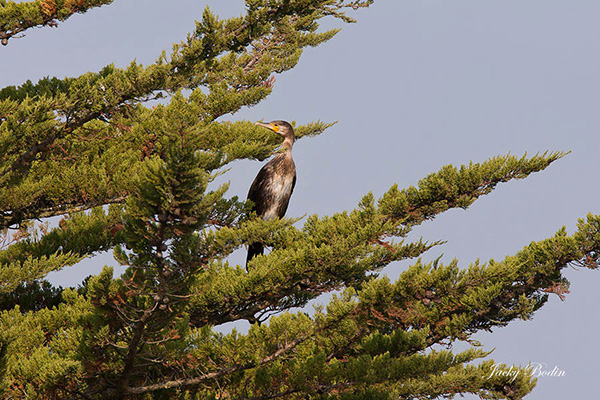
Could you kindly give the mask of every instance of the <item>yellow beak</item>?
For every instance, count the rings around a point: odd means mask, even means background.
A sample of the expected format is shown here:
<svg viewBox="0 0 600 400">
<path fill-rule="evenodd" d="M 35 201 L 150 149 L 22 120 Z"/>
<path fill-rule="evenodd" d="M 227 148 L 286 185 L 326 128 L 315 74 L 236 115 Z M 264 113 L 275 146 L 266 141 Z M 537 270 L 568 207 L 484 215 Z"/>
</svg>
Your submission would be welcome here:
<svg viewBox="0 0 600 400">
<path fill-rule="evenodd" d="M 272 123 L 268 123 L 256 122 L 255 125 L 264 127 L 278 133 L 279 129 L 279 126 Z"/>
</svg>

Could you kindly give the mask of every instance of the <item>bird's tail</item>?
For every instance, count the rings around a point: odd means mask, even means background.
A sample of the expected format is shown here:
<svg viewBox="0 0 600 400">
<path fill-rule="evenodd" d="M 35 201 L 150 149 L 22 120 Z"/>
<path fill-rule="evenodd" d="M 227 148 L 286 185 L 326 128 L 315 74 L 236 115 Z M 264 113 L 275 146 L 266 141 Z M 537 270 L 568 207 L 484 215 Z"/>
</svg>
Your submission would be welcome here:
<svg viewBox="0 0 600 400">
<path fill-rule="evenodd" d="M 246 263 L 246 268 L 247 268 L 249 261 L 254 257 L 258 255 L 262 255 L 264 251 L 264 247 L 262 243 L 260 243 L 256 242 L 249 245 Z"/>
</svg>

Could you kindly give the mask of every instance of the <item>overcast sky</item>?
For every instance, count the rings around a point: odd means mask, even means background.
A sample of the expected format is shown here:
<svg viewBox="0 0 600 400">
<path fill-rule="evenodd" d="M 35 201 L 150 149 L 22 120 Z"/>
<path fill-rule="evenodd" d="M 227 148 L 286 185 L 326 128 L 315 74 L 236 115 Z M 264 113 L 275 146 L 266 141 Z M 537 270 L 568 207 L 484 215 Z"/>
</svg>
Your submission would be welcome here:
<svg viewBox="0 0 600 400">
<path fill-rule="evenodd" d="M 466 210 L 452 210 L 414 231 L 412 238 L 449 241 L 423 257 L 428 261 L 442 254 L 445 263 L 457 257 L 463 267 L 476 260 L 501 259 L 533 241 L 547 238 L 564 225 L 572 234 L 577 220 L 590 212 L 600 214 L 600 186 L 598 182 L 600 110 L 599 1 L 592 0 L 466 1 L 425 0 L 377 1 L 371 8 L 355 13 L 359 24 L 345 25 L 338 36 L 320 47 L 306 51 L 296 69 L 278 76 L 274 92 L 265 102 L 226 118 L 257 120 L 285 119 L 303 124 L 317 119 L 340 122 L 318 138 L 300 140 L 293 148 L 299 177 L 287 216 L 324 215 L 354 208 L 362 196 L 370 190 L 379 196 L 396 182 L 402 187 L 416 184 L 419 179 L 449 163 L 457 165 L 509 153 L 518 155 L 557 150 L 571 151 L 570 155 L 525 180 L 504 184 Z M 0 48 L 0 87 L 48 76 L 76 76 L 88 71 L 95 71 L 112 62 L 122 68 L 134 59 L 148 65 L 194 28 L 194 18 L 199 19 L 206 2 L 223 18 L 243 13 L 242 0 L 211 1 L 185 0 L 116 0 L 113 5 L 73 17 L 55 29 L 36 29 Z M 511 364 L 546 363 L 548 371 L 556 366 L 567 374 L 563 378 L 542 377 L 528 400 L 600 398 L 597 378 L 599 349 L 596 339 L 600 330 L 598 272 L 572 269 L 566 272 L 573 285 L 564 303 L 555 296 L 528 322 L 519 321 L 490 333 L 476 335 L 496 361 Z M 261 162 L 237 162 L 224 179 L 232 181 L 230 193 L 244 198 Z M 54 283 L 71 286 L 112 260 L 108 254 L 52 275 Z M 410 263 L 396 263 L 384 271 L 394 279 Z M 343 26 L 338 21 L 328 21 L 327 26 Z"/>
</svg>

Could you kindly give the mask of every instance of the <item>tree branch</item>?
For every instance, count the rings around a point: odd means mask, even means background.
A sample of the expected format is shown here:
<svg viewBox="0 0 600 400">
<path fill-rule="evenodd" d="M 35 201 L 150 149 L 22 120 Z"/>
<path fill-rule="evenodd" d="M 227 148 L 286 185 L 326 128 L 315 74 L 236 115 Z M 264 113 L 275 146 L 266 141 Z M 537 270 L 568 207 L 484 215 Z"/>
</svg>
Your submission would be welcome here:
<svg viewBox="0 0 600 400">
<path fill-rule="evenodd" d="M 115 0 L 87 0 L 83 1 L 69 0 L 38 0 L 31 2 L 0 2 L 0 44 L 7 45 L 9 39 L 26 30 L 35 27 L 54 27 L 58 26 L 58 21 L 63 21 L 67 19 L 75 13 L 83 13 L 93 8 L 112 3 Z"/>
<path fill-rule="evenodd" d="M 290 351 L 303 342 L 309 339 L 312 335 L 307 335 L 298 338 L 277 350 L 277 351 L 255 363 L 242 364 L 221 370 L 209 373 L 193 378 L 182 379 L 163 382 L 151 385 L 132 387 L 127 388 L 126 391 L 129 394 L 142 394 L 158 390 L 176 388 L 197 385 L 208 380 L 217 379 L 235 372 L 256 368 L 271 362 Z"/>
</svg>

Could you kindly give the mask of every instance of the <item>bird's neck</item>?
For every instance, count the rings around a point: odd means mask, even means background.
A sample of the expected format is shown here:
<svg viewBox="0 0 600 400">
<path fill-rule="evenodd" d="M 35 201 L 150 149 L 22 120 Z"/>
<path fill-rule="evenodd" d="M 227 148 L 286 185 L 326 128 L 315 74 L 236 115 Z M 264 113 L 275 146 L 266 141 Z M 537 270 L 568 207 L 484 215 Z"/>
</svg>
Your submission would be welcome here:
<svg viewBox="0 0 600 400">
<path fill-rule="evenodd" d="M 287 137 L 289 138 L 285 138 L 283 144 L 282 142 L 281 148 L 285 150 L 287 152 L 291 152 L 293 146 L 294 140 L 294 139 Z"/>
</svg>

